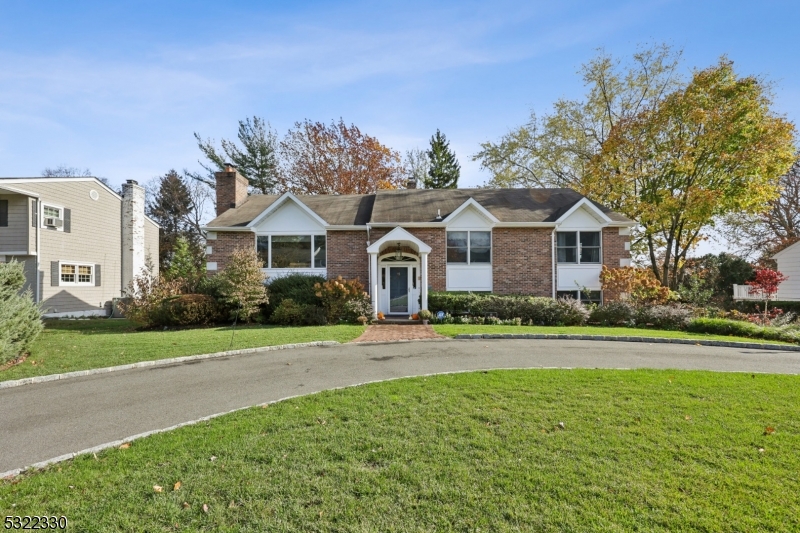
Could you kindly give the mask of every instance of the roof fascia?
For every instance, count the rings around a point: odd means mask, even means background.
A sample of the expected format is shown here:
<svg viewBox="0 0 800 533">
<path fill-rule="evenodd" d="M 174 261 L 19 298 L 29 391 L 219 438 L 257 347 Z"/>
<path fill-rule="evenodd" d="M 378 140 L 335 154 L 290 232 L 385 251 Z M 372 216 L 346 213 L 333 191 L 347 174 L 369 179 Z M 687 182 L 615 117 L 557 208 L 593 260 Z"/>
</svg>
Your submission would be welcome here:
<svg viewBox="0 0 800 533">
<path fill-rule="evenodd" d="M 37 198 L 41 195 L 34 193 L 11 187 L 0 185 L 0 190 L 22 195 L 25 196 Z"/>
<path fill-rule="evenodd" d="M 381 238 L 370 245 L 367 249 L 367 253 L 379 253 L 381 245 L 386 242 L 389 242 L 399 240 L 411 241 L 416 245 L 421 253 L 430 253 L 432 249 L 431 247 L 403 228 L 399 226 L 389 232 Z"/>
<path fill-rule="evenodd" d="M 351 230 L 367 231 L 369 228 L 365 225 L 329 225 L 331 226 L 326 226 L 325 230 L 334 231 L 344 231 Z"/>
<path fill-rule="evenodd" d="M 253 227 L 259 224 L 273 213 L 288 200 L 292 201 L 318 223 L 323 227 L 327 227 L 329 224 L 302 202 L 291 192 L 286 192 L 249 223 L 246 227 Z"/>
<path fill-rule="evenodd" d="M 381 222 L 379 223 L 371 222 L 366 225 L 370 228 L 401 227 L 445 227 L 445 224 L 442 222 L 409 222 L 405 223 L 395 222 Z"/>
<path fill-rule="evenodd" d="M 496 224 L 500 221 L 473 198 L 470 197 L 463 203 L 446 217 L 443 221 L 446 225 L 454 220 L 461 212 L 470 207 L 474 208 L 483 216 L 492 223 Z"/>
<path fill-rule="evenodd" d="M 612 222 L 612 220 L 589 200 L 584 197 L 558 219 L 555 221 L 559 224 L 580 208 L 584 207 L 588 207 L 591 212 L 604 223 L 608 224 Z"/>
<path fill-rule="evenodd" d="M 222 227 L 202 226 L 201 229 L 205 231 L 222 232 L 248 232 L 255 233 L 255 228 L 236 226 L 238 227 Z"/>
<path fill-rule="evenodd" d="M 775 253 L 772 257 L 773 259 L 777 259 L 778 258 L 797 246 L 800 245 L 800 241 L 797 242 L 787 247 L 779 252 Z"/>
</svg>

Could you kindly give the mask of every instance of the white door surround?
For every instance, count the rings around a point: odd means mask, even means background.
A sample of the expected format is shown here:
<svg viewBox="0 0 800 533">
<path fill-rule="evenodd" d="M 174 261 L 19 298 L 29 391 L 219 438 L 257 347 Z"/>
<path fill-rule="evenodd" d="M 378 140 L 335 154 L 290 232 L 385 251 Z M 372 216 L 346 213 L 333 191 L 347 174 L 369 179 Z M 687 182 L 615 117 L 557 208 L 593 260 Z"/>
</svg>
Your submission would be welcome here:
<svg viewBox="0 0 800 533">
<path fill-rule="evenodd" d="M 370 287 L 369 291 L 375 313 L 380 312 L 387 313 L 381 309 L 385 306 L 388 312 L 389 296 L 389 279 L 384 287 L 382 277 L 384 265 L 388 276 L 390 267 L 407 267 L 409 311 L 404 314 L 409 315 L 417 312 L 421 309 L 427 309 L 428 303 L 428 255 L 431 251 L 431 247 L 406 230 L 400 227 L 396 227 L 384 236 L 367 247 L 367 252 L 369 256 Z M 385 259 L 396 255 L 398 246 L 401 250 L 401 258 L 412 259 L 418 253 L 418 262 L 412 263 L 408 261 L 379 261 L 379 257 Z M 409 248 L 414 254 L 403 252 L 403 248 Z M 413 268 L 417 268 L 417 275 L 413 276 Z M 382 298 L 382 291 L 387 291 L 386 295 Z M 415 289 L 413 281 L 417 281 Z"/>
</svg>

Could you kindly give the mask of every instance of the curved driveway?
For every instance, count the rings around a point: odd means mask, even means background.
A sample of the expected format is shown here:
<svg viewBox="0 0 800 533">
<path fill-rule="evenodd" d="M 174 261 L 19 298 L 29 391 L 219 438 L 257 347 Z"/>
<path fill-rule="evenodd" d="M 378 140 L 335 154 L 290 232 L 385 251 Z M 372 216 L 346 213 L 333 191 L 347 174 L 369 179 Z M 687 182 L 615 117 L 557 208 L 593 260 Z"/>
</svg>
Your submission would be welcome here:
<svg viewBox="0 0 800 533">
<path fill-rule="evenodd" d="M 211 415 L 292 396 L 371 381 L 434 373 L 499 368 L 579 367 L 588 368 L 660 368 L 800 374 L 800 353 L 684 345 L 562 340 L 444 340 L 379 344 L 346 345 L 274 351 L 94 375 L 0 390 L 0 473 L 106 443 Z"/>
</svg>

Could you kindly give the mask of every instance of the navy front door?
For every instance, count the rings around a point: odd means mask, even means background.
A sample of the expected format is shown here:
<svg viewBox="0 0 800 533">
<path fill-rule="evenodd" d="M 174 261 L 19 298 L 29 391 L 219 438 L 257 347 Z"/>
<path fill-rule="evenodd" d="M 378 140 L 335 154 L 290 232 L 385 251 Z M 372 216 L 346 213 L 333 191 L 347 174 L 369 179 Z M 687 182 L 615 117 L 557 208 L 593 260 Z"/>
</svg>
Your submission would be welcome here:
<svg viewBox="0 0 800 533">
<path fill-rule="evenodd" d="M 389 267 L 390 282 L 389 287 L 389 313 L 408 313 L 408 294 L 409 290 L 408 277 L 408 267 Z"/>
</svg>

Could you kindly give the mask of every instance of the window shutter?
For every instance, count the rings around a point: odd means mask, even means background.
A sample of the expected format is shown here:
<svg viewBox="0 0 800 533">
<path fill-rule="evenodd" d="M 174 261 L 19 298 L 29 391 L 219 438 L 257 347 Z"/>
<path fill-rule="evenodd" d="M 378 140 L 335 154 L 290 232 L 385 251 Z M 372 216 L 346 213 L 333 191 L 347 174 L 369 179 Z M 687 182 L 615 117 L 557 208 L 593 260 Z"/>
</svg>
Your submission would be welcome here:
<svg viewBox="0 0 800 533">
<path fill-rule="evenodd" d="M 51 261 L 51 286 L 59 286 L 60 276 L 59 261 Z"/>
<path fill-rule="evenodd" d="M 8 207 L 9 203 L 8 200 L 0 200 L 0 226 L 4 227 L 8 226 Z"/>
<path fill-rule="evenodd" d="M 94 278 L 96 288 L 101 286 L 101 265 L 97 264 L 95 265 L 94 266 Z"/>
<path fill-rule="evenodd" d="M 32 227 L 36 227 L 37 225 L 37 204 L 35 200 L 32 200 L 30 206 L 31 204 L 31 223 Z"/>
<path fill-rule="evenodd" d="M 65 208 L 64 211 L 63 220 L 63 224 L 64 232 L 67 233 L 71 233 L 71 210 Z"/>
</svg>

